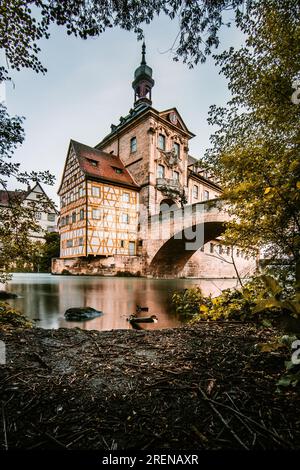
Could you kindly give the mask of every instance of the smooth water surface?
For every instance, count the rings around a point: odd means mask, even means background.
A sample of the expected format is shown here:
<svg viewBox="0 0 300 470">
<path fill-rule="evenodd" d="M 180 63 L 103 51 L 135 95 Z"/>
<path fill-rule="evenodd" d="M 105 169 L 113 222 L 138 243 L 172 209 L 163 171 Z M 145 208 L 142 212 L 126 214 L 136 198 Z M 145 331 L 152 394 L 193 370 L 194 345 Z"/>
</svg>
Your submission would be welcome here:
<svg viewBox="0 0 300 470">
<path fill-rule="evenodd" d="M 37 319 L 37 326 L 45 328 L 73 327 L 78 326 L 84 329 L 107 330 L 133 328 L 126 320 L 129 315 L 134 312 L 137 304 L 149 308 L 149 315 L 156 314 L 159 319 L 158 323 L 142 324 L 143 328 L 148 329 L 175 327 L 180 325 L 184 322 L 173 311 L 171 301 L 172 294 L 176 291 L 195 286 L 199 286 L 205 295 L 211 294 L 216 295 L 222 290 L 236 285 L 236 279 L 171 279 L 171 280 L 117 277 L 63 276 L 53 276 L 49 274 L 36 274 L 18 273 L 13 275 L 13 279 L 9 282 L 7 290 L 15 293 L 21 297 L 8 301 L 12 306 L 21 311 L 31 319 Z M 64 311 L 71 307 L 85 307 L 85 305 L 103 311 L 104 315 L 95 319 L 83 322 L 67 322 L 64 318 Z M 143 313 L 139 315 L 147 317 L 148 313 Z"/>
</svg>

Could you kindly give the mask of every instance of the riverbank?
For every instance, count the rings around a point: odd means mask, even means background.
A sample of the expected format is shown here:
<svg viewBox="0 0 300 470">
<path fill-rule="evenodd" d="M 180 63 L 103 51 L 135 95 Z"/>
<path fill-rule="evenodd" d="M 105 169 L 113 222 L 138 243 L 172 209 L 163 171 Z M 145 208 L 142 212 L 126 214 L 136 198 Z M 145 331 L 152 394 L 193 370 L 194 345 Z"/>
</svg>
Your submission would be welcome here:
<svg viewBox="0 0 300 470">
<path fill-rule="evenodd" d="M 6 343 L 7 363 L 0 366 L 0 390 L 2 402 L 2 423 L 0 437 L 1 448 L 52 449 L 56 448 L 79 449 L 142 449 L 161 448 L 184 449 L 267 449 L 300 447 L 299 394 L 292 391 L 276 392 L 276 384 L 284 368 L 284 360 L 289 358 L 284 352 L 262 353 L 253 346 L 257 343 L 271 340 L 277 332 L 272 329 L 258 329 L 254 326 L 236 323 L 220 324 L 202 323 L 194 326 L 152 331 L 117 330 L 104 332 L 69 329 L 45 330 L 38 328 L 0 332 L 0 339 Z"/>
</svg>

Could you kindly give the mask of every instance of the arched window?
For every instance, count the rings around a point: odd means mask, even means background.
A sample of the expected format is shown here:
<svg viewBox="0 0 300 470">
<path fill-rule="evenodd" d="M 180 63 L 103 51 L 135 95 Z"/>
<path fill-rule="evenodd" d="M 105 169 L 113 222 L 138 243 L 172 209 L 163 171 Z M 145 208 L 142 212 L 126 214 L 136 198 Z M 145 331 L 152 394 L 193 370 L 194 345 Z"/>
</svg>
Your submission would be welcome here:
<svg viewBox="0 0 300 470">
<path fill-rule="evenodd" d="M 173 173 L 173 180 L 178 182 L 179 180 L 179 172 L 174 170 Z"/>
<path fill-rule="evenodd" d="M 164 178 L 165 176 L 165 167 L 163 165 L 159 164 L 157 168 L 157 178 Z"/>
<path fill-rule="evenodd" d="M 179 158 L 180 156 L 180 144 L 179 144 L 176 142 L 174 142 L 173 145 L 174 152 L 177 157 Z"/>
<path fill-rule="evenodd" d="M 161 134 L 159 134 L 158 139 L 158 145 L 159 149 L 164 150 L 165 150 L 166 146 L 166 139 L 165 135 Z"/>
<path fill-rule="evenodd" d="M 136 152 L 137 148 L 137 141 L 136 137 L 132 137 L 130 141 L 130 152 L 132 153 Z"/>
<path fill-rule="evenodd" d="M 163 199 L 160 203 L 160 213 L 173 211 L 177 209 L 178 207 L 174 200 L 170 199 L 166 198 L 168 199 Z"/>
</svg>

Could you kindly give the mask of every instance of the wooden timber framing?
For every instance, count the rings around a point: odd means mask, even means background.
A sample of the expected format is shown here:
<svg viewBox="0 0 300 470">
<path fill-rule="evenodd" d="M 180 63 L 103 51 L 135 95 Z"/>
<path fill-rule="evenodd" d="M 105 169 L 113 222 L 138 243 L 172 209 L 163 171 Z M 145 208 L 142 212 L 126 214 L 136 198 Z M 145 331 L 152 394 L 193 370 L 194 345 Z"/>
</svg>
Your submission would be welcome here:
<svg viewBox="0 0 300 470">
<path fill-rule="evenodd" d="M 128 175 L 127 171 L 116 157 L 104 153 L 71 141 L 59 190 L 61 201 L 60 232 L 61 238 L 60 257 L 65 258 L 96 256 L 106 256 L 135 254 L 137 234 L 139 201 L 138 194 L 138 187 Z M 88 173 L 91 161 L 94 168 L 94 174 Z M 106 173 L 103 174 L 104 160 L 106 165 Z M 123 181 L 118 182 L 119 173 L 122 177 Z M 91 153 L 95 160 L 91 159 Z"/>
</svg>

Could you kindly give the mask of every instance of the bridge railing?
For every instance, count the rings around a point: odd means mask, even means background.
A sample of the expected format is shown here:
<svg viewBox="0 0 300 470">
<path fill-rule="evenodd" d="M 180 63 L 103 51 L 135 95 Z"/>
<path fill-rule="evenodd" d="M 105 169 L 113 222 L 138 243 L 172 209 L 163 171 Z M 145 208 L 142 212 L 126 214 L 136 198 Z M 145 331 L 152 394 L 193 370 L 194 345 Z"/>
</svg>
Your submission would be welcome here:
<svg viewBox="0 0 300 470">
<path fill-rule="evenodd" d="M 159 213 L 152 215 L 148 216 L 148 224 L 158 222 L 168 221 L 171 219 L 184 219 L 185 214 L 188 218 L 191 214 L 201 213 L 206 213 L 215 211 L 218 212 L 224 210 L 225 204 L 219 199 L 212 199 L 203 201 L 183 206 L 184 207 L 176 208 L 171 206 L 169 210 L 163 211 Z"/>
</svg>

